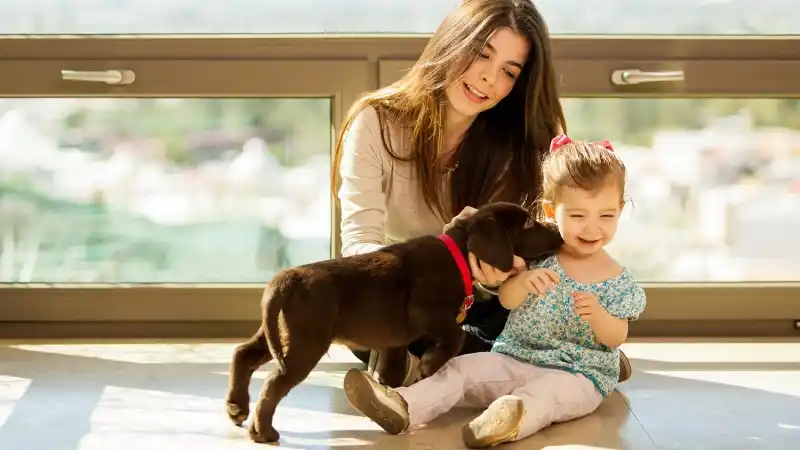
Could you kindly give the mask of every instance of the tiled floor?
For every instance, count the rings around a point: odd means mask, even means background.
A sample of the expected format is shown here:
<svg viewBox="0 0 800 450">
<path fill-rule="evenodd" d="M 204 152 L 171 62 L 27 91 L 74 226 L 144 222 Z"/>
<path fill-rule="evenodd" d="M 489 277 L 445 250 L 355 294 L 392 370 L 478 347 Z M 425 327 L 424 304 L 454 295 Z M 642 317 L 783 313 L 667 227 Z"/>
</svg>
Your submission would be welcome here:
<svg viewBox="0 0 800 450">
<path fill-rule="evenodd" d="M 232 343 L 182 343 L 56 344 L 4 342 L 0 344 L 0 450 L 13 450 L 208 449 L 257 449 L 266 447 L 248 442 L 246 431 L 229 424 L 223 407 Z M 723 343 L 639 342 L 625 345 L 637 372 L 590 417 L 554 426 L 506 449 L 726 449 L 800 449 L 800 341 L 776 343 Z M 341 388 L 343 373 L 357 362 L 345 349 L 335 347 L 308 380 L 289 395 L 279 407 L 275 426 L 282 432 L 281 449 L 460 449 L 460 426 L 476 412 L 460 409 L 409 435 L 389 436 L 349 407 Z M 250 388 L 254 396 L 258 391 L 263 370 Z"/>
</svg>

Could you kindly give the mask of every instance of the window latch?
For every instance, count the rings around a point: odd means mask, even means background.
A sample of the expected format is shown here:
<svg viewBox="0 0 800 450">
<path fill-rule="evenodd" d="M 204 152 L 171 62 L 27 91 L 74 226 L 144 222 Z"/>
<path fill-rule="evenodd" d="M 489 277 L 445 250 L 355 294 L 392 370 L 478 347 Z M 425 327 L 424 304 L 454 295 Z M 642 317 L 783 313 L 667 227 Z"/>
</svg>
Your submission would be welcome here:
<svg viewBox="0 0 800 450">
<path fill-rule="evenodd" d="M 110 85 L 129 85 L 133 83 L 136 77 L 134 72 L 130 70 L 115 70 L 89 71 L 61 70 L 62 80 L 69 81 L 91 82 L 104 83 Z"/>
<path fill-rule="evenodd" d="M 657 82 L 684 81 L 684 74 L 683 70 L 673 71 L 646 72 L 636 69 L 624 69 L 612 71 L 611 78 L 612 83 L 619 86 L 632 85 L 643 83 Z"/>
</svg>

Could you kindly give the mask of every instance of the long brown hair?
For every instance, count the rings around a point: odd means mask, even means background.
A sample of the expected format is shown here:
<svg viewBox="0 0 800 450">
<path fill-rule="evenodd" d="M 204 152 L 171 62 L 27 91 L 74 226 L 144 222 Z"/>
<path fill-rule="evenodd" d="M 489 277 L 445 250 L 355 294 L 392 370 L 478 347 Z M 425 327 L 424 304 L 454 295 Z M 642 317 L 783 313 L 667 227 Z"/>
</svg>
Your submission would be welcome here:
<svg viewBox="0 0 800 450">
<path fill-rule="evenodd" d="M 541 158 L 553 137 L 567 129 L 557 90 L 557 83 L 551 58 L 549 33 L 543 18 L 530 0 L 464 0 L 442 22 L 429 41 L 418 61 L 403 78 L 389 86 L 364 96 L 351 107 L 340 130 L 335 147 L 332 182 L 336 185 L 341 157 L 343 137 L 355 116 L 365 107 L 374 107 L 380 120 L 382 140 L 390 154 L 396 160 L 413 161 L 421 195 L 428 207 L 447 222 L 466 206 L 479 207 L 491 201 L 500 200 L 518 203 L 538 215 L 538 198 L 543 180 L 540 172 Z M 529 41 L 531 49 L 526 62 L 511 92 L 494 107 L 479 114 L 465 134 L 456 155 L 457 167 L 452 174 L 449 203 L 441 194 L 441 185 L 446 174 L 440 157 L 443 144 L 443 127 L 446 101 L 445 89 L 465 73 L 482 50 L 494 31 L 505 26 Z M 389 122 L 401 131 L 403 141 L 411 150 L 409 155 L 403 156 L 392 150 L 388 136 Z"/>
</svg>

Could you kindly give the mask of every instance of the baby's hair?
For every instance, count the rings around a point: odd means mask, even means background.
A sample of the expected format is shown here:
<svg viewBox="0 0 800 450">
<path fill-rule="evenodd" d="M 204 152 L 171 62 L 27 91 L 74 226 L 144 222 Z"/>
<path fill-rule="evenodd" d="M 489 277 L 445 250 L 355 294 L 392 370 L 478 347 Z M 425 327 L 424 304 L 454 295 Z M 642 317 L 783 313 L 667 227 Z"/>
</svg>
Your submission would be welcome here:
<svg viewBox="0 0 800 450">
<path fill-rule="evenodd" d="M 573 141 L 564 135 L 554 138 L 550 153 L 545 157 L 542 168 L 543 172 L 543 180 L 542 201 L 556 202 L 561 191 L 565 188 L 576 188 L 588 191 L 593 191 L 601 188 L 610 183 L 616 183 L 620 193 L 620 202 L 624 203 L 626 175 L 626 169 L 623 163 L 617 156 L 608 142 L 581 142 Z"/>
</svg>

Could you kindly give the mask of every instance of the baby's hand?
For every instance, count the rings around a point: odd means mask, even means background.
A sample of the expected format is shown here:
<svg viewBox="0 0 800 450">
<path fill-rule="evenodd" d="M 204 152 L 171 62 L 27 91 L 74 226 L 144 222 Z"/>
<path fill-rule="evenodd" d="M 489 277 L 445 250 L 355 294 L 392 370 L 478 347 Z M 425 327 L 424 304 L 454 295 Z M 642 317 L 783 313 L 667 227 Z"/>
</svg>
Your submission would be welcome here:
<svg viewBox="0 0 800 450">
<path fill-rule="evenodd" d="M 521 274 L 518 276 L 519 282 L 523 284 L 524 288 L 529 292 L 538 295 L 544 295 L 559 282 L 559 277 L 555 272 L 549 269 L 541 268 L 537 268 Z"/>
<path fill-rule="evenodd" d="M 598 298 L 594 294 L 587 292 L 576 292 L 572 294 L 575 313 L 585 321 L 590 321 L 597 317 L 597 315 L 606 311 L 599 302 Z"/>
</svg>

